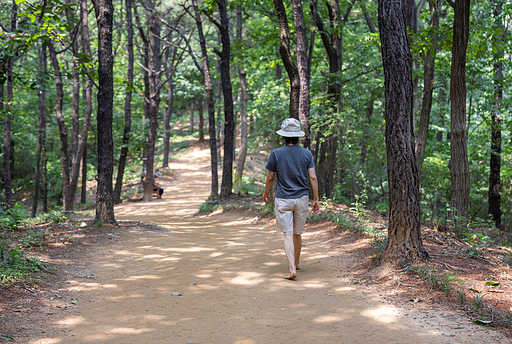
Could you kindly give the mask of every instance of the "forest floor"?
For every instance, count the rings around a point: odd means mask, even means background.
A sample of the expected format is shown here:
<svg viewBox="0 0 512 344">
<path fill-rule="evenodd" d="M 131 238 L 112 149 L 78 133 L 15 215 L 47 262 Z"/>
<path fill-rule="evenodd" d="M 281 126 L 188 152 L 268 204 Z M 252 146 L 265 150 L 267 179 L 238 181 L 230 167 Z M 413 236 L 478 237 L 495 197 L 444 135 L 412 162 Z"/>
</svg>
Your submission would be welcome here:
<svg viewBox="0 0 512 344">
<path fill-rule="evenodd" d="M 274 232 L 275 221 L 272 215 L 261 211 L 260 196 L 234 195 L 211 211 L 199 213 L 198 209 L 208 197 L 210 189 L 209 152 L 206 146 L 194 145 L 188 152 L 172 162 L 169 176 L 164 174 L 161 183 L 165 189 L 164 198 L 150 202 L 125 202 L 115 207 L 119 226 L 99 225 L 88 214 L 75 214 L 65 223 L 34 226 L 12 235 L 11 242 L 22 241 L 37 231 L 45 233 L 29 249 L 50 267 L 51 273 L 41 273 L 38 279 L 0 290 L 0 333 L 22 343 L 282 343 L 512 343 L 512 338 L 501 317 L 512 307 L 512 271 L 507 263 L 508 248 L 498 246 L 476 247 L 433 229 L 424 230 L 423 242 L 431 257 L 431 262 L 402 269 L 376 268 L 374 256 L 379 252 L 368 237 L 326 220 L 308 223 L 303 238 L 303 251 L 298 278 L 292 281 L 283 279 L 288 271 L 281 236 Z M 386 221 L 375 217 L 373 227 L 385 230 Z M 332 211 L 349 211 L 340 207 Z"/>
</svg>

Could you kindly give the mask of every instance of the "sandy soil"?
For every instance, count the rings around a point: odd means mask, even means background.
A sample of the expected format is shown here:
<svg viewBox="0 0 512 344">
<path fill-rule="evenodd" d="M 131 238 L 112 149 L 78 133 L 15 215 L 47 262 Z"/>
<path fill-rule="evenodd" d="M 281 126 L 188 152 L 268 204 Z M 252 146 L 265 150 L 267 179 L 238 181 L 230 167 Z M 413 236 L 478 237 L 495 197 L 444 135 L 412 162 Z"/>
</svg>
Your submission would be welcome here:
<svg viewBox="0 0 512 344">
<path fill-rule="evenodd" d="M 162 226 L 163 230 L 147 232 L 141 230 L 121 233 L 114 229 L 109 243 L 89 248 L 65 282 L 67 292 L 73 299 L 72 306 L 55 310 L 47 321 L 48 327 L 26 338 L 26 343 L 231 343 L 501 343 L 510 341 L 499 333 L 473 324 L 453 311 L 418 308 L 413 304 L 397 305 L 365 287 L 348 283 L 340 277 L 350 266 L 332 248 L 327 236 L 310 226 L 306 229 L 301 266 L 297 279 L 292 281 L 283 279 L 288 272 L 280 235 L 249 216 L 225 215 L 193 216 L 209 193 L 209 156 L 207 150 L 195 149 L 173 162 L 171 168 L 181 175 L 173 185 L 165 185 L 164 199 L 146 203 L 126 203 L 115 208 L 118 221 L 143 221 Z"/>
</svg>

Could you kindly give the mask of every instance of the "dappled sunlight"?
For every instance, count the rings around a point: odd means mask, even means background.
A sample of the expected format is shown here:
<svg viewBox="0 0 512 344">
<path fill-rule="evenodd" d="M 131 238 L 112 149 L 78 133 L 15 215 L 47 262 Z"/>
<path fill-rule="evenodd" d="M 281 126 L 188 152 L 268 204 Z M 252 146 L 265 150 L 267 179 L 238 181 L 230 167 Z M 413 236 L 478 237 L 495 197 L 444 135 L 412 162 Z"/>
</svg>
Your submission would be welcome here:
<svg viewBox="0 0 512 344">
<path fill-rule="evenodd" d="M 140 334 L 149 332 L 154 331 L 154 329 L 150 329 L 144 328 L 146 329 L 125 328 L 115 328 L 110 330 L 106 333 L 119 334 Z"/>
<path fill-rule="evenodd" d="M 253 272 L 239 272 L 235 278 L 230 279 L 229 283 L 239 285 L 257 285 L 266 281 L 266 279 L 262 277 L 263 275 L 259 273 Z"/>
<path fill-rule="evenodd" d="M 395 307 L 387 305 L 380 305 L 374 308 L 365 310 L 360 314 L 375 321 L 383 323 L 391 323 L 397 320 L 397 310 Z"/>
<path fill-rule="evenodd" d="M 67 317 L 58 321 L 57 324 L 59 325 L 69 327 L 67 326 L 72 326 L 84 323 L 87 321 L 82 317 L 80 316 L 70 316 L 72 317 Z"/>
<path fill-rule="evenodd" d="M 345 316 L 333 315 L 323 315 L 316 317 L 313 321 L 313 322 L 318 323 L 326 323 L 341 322 L 347 319 L 348 318 L 345 314 Z"/>
</svg>

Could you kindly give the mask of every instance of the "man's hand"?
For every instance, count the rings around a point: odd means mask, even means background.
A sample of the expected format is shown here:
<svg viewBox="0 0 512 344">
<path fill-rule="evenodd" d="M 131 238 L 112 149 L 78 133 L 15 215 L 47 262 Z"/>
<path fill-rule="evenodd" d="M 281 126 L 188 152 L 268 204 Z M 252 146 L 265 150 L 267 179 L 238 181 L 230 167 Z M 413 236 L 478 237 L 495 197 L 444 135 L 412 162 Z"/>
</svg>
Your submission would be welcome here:
<svg viewBox="0 0 512 344">
<path fill-rule="evenodd" d="M 312 210 L 314 215 L 318 214 L 319 210 L 319 202 L 318 200 L 314 200 L 312 203 Z"/>
<path fill-rule="evenodd" d="M 268 201 L 269 193 L 267 192 L 266 191 L 263 195 L 263 201 L 264 203 L 268 203 Z"/>
<path fill-rule="evenodd" d="M 266 180 L 266 185 L 265 190 L 263 196 L 263 200 L 266 204 L 268 201 L 269 196 L 271 185 L 272 187 L 273 179 L 274 181 L 275 172 L 269 171 L 268 172 Z"/>
</svg>

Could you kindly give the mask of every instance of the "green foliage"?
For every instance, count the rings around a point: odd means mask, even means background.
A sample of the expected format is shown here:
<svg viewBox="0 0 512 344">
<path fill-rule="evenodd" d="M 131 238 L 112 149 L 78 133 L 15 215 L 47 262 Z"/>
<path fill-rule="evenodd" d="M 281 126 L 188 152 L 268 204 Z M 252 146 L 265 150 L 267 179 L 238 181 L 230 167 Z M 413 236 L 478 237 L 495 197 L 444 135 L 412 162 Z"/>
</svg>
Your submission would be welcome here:
<svg viewBox="0 0 512 344">
<path fill-rule="evenodd" d="M 0 285 L 5 286 L 9 286 L 26 279 L 37 280 L 39 276 L 34 276 L 33 274 L 40 271 L 48 271 L 48 267 L 35 256 L 26 254 L 20 245 L 16 245 L 10 248 L 5 248 L 3 244 L 0 242 Z"/>
<path fill-rule="evenodd" d="M 29 215 L 27 211 L 21 203 L 16 203 L 13 208 L 2 210 L 0 213 L 0 228 L 1 228 L 13 231 L 24 224 Z"/>
<path fill-rule="evenodd" d="M 488 246 L 490 242 L 492 242 L 491 238 L 488 236 L 482 233 L 469 233 L 465 232 L 462 234 L 466 237 L 462 239 L 462 240 L 466 242 L 470 245 L 471 249 L 470 254 L 476 256 L 480 255 L 479 254 L 478 249 Z"/>
</svg>

